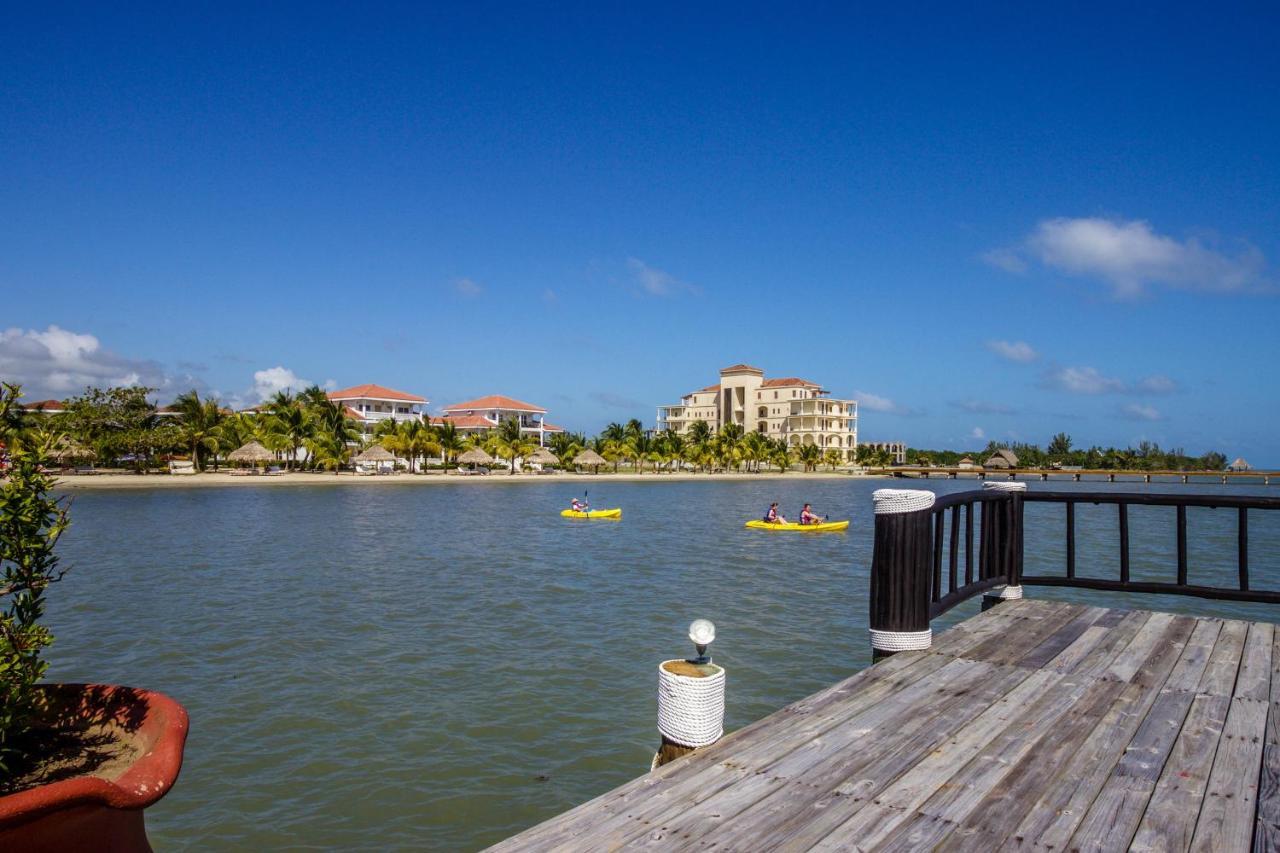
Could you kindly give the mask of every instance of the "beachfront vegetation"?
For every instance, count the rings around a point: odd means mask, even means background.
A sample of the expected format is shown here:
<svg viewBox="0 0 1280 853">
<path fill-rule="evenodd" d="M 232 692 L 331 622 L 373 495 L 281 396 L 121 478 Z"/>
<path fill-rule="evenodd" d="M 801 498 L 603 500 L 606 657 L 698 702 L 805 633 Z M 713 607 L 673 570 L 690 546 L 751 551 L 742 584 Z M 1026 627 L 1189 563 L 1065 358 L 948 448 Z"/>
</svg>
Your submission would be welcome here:
<svg viewBox="0 0 1280 853">
<path fill-rule="evenodd" d="M 1017 455 L 1020 468 L 1042 468 L 1063 467 L 1093 470 L 1174 471 L 1220 471 L 1226 468 L 1229 459 L 1220 452 L 1210 451 L 1198 456 L 1191 456 L 1181 449 L 1164 450 L 1156 443 L 1143 441 L 1137 447 L 1119 448 L 1094 446 L 1086 449 L 1074 447 L 1071 437 L 1064 432 L 1052 437 L 1045 449 L 1033 444 L 989 442 L 985 449 L 968 451 L 908 449 L 907 456 L 909 464 L 932 465 L 942 467 L 954 467 L 966 456 L 980 465 L 999 449 L 1010 449 Z"/>
<path fill-rule="evenodd" d="M 7 776 L 28 758 L 30 747 L 26 737 L 43 704 L 38 684 L 48 667 L 41 654 L 54 640 L 48 628 L 42 623 L 47 588 L 64 576 L 53 548 L 69 523 L 64 502 L 50 496 L 52 479 L 46 470 L 54 438 L 31 428 L 18 406 L 20 392 L 16 385 L 0 385 L 0 443 L 5 451 L 6 477 L 0 483 L 0 770 Z"/>
</svg>

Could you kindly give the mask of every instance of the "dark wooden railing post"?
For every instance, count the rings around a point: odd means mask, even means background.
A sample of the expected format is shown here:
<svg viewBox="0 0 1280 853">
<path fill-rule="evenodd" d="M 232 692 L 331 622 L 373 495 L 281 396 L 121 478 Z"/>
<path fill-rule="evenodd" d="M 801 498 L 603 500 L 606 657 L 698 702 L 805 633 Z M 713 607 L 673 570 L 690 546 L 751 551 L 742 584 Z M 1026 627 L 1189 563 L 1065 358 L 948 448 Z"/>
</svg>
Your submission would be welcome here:
<svg viewBox="0 0 1280 853">
<path fill-rule="evenodd" d="M 984 528 L 983 535 L 984 543 L 991 536 L 991 557 L 986 578 L 1003 577 L 1007 583 L 983 594 L 982 609 L 987 609 L 1003 601 L 1020 599 L 1024 596 L 1021 584 L 1023 557 L 1023 495 L 1027 488 L 1025 482 L 986 482 L 983 486 L 984 490 L 998 490 L 1008 494 L 1008 499 L 993 507 L 987 517 L 992 522 L 990 531 Z"/>
<path fill-rule="evenodd" d="M 931 645 L 930 613 L 933 537 L 932 508 L 936 496 L 930 491 L 881 489 L 872 494 L 875 513 L 874 545 L 870 581 L 870 633 L 874 659 L 878 660 L 899 651 L 925 649 Z"/>
</svg>

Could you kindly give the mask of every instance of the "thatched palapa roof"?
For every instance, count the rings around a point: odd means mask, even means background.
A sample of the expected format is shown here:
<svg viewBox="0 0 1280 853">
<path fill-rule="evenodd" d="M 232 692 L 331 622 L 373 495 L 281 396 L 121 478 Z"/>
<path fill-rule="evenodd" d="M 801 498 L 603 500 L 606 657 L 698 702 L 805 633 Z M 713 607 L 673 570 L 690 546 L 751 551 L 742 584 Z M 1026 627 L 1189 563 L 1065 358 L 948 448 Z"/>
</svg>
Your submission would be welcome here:
<svg viewBox="0 0 1280 853">
<path fill-rule="evenodd" d="M 251 441 L 230 453 L 227 458 L 232 462 L 246 462 L 253 463 L 275 461 L 275 455 L 260 443 L 256 441 Z"/>
<path fill-rule="evenodd" d="M 474 448 L 463 453 L 457 458 L 457 462 L 461 464 L 477 464 L 486 465 L 491 463 L 495 460 L 487 453 L 479 448 Z"/>
<path fill-rule="evenodd" d="M 527 461 L 545 464 L 552 463 L 557 463 L 559 460 L 557 456 L 546 447 L 540 447 L 527 457 Z"/>
<path fill-rule="evenodd" d="M 1239 457 L 1227 468 L 1232 471 L 1247 471 L 1252 469 L 1250 465 L 1243 457 Z"/>
<path fill-rule="evenodd" d="M 380 462 L 395 461 L 395 455 L 380 445 L 374 445 L 363 451 L 353 459 L 357 462 Z"/>
<path fill-rule="evenodd" d="M 995 451 L 984 463 L 984 468 L 991 468 L 1006 469 L 1017 468 L 1019 460 L 1015 453 L 1008 449 L 1002 448 Z"/>
<path fill-rule="evenodd" d="M 586 449 L 576 455 L 573 461 L 576 466 L 595 466 L 608 464 L 606 460 L 592 449 Z"/>
</svg>

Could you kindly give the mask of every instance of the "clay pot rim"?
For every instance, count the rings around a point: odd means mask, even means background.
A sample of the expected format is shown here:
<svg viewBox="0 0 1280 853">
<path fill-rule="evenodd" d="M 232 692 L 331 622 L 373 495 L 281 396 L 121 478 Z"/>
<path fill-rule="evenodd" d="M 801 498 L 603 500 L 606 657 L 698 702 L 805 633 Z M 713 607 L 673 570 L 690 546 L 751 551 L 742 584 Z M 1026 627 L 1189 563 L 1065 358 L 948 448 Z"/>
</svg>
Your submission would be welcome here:
<svg viewBox="0 0 1280 853">
<path fill-rule="evenodd" d="M 100 691 L 109 696 L 128 690 L 131 700 L 144 704 L 145 714 L 133 737 L 142 740 L 150 740 L 149 748 L 118 778 L 113 781 L 89 774 L 62 780 L 0 797 L 0 826 L 21 823 L 54 811 L 81 805 L 98 805 L 118 809 L 142 809 L 158 801 L 172 786 L 180 771 L 189 724 L 187 712 L 178 702 L 161 693 L 119 685 L 70 683 L 42 685 L 47 689 L 69 692 Z"/>
</svg>

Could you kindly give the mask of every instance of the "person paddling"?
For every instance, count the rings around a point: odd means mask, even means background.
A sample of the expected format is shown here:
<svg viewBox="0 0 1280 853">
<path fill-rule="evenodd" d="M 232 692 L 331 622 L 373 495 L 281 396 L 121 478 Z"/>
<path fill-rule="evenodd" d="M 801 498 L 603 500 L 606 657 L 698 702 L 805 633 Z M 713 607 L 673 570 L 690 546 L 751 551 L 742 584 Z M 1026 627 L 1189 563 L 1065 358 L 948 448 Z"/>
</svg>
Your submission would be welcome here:
<svg viewBox="0 0 1280 853">
<path fill-rule="evenodd" d="M 825 517 L 820 517 L 813 512 L 810 504 L 805 503 L 800 516 L 800 524 L 803 525 L 817 524 L 826 521 Z"/>
<path fill-rule="evenodd" d="M 570 509 L 577 512 L 589 512 L 589 504 L 584 500 L 579 501 L 576 497 L 572 499 Z"/>
<path fill-rule="evenodd" d="M 787 520 L 778 514 L 778 506 L 777 502 L 772 502 L 763 519 L 764 522 L 772 524 L 785 524 Z"/>
</svg>

